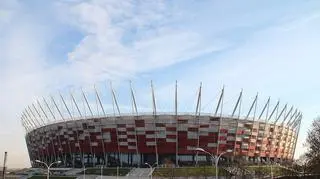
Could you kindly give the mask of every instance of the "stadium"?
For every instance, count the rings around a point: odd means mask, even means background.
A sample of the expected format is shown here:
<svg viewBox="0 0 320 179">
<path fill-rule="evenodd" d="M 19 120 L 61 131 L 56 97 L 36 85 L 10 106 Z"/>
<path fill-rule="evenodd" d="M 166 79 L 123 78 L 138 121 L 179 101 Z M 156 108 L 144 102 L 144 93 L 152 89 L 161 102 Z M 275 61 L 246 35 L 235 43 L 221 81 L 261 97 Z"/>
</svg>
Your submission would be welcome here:
<svg viewBox="0 0 320 179">
<path fill-rule="evenodd" d="M 225 159 L 232 160 L 241 159 L 251 162 L 262 162 L 278 160 L 292 160 L 294 156 L 302 115 L 297 109 L 288 108 L 286 104 L 283 108 L 279 108 L 279 101 L 271 107 L 270 98 L 265 101 L 261 109 L 257 109 L 258 94 L 253 99 L 248 111 L 246 111 L 244 116 L 240 115 L 242 97 L 242 90 L 232 105 L 231 114 L 223 114 L 224 102 L 224 89 L 219 93 L 213 113 L 201 113 L 201 84 L 198 93 L 195 112 L 179 112 L 177 106 L 177 84 L 175 88 L 175 109 L 166 113 L 157 111 L 156 98 L 151 82 L 152 111 L 148 112 L 140 112 L 137 106 L 133 89 L 130 84 L 130 93 L 128 101 L 132 102 L 132 113 L 128 114 L 122 113 L 115 94 L 115 90 L 111 87 L 112 108 L 113 114 L 106 113 L 106 105 L 102 102 L 101 95 L 95 87 L 92 97 L 81 91 L 80 98 L 75 98 L 72 93 L 68 95 L 68 99 L 60 94 L 57 98 L 51 97 L 47 99 L 41 99 L 26 107 L 22 113 L 21 122 L 26 131 L 25 139 L 31 163 L 34 168 L 40 165 L 35 160 L 40 160 L 48 163 L 56 161 L 61 161 L 60 167 L 79 168 L 85 166 L 93 167 L 102 165 L 112 167 L 119 166 L 123 167 L 140 166 L 146 163 L 164 165 L 181 166 L 194 165 L 200 163 L 210 163 L 211 159 L 209 153 L 215 156 L 222 154 Z M 91 102 L 96 100 L 96 106 Z M 198 150 L 203 149 L 204 153 Z"/>
</svg>

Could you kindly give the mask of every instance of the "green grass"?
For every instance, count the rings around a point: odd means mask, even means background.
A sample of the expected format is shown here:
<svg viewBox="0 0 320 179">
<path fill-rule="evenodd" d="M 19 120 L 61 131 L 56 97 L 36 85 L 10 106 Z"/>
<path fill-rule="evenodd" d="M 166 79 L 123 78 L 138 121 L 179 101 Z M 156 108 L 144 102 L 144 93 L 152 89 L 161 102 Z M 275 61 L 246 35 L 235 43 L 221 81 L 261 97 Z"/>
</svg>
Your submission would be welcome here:
<svg viewBox="0 0 320 179">
<path fill-rule="evenodd" d="M 63 176 L 50 176 L 50 179 L 74 179 L 77 177 Z M 47 176 L 45 175 L 35 175 L 29 178 L 30 179 L 46 179 Z"/>
<path fill-rule="evenodd" d="M 214 171 L 216 171 L 214 167 L 210 166 L 205 166 L 203 167 L 192 167 L 174 168 L 156 168 L 154 172 L 153 171 L 153 176 L 170 177 L 174 176 L 177 177 L 197 176 L 213 176 L 217 173 Z M 223 170 L 220 170 L 220 175 L 224 175 L 227 173 Z"/>
<path fill-rule="evenodd" d="M 271 169 L 270 165 L 266 165 L 262 166 L 249 166 L 245 168 L 248 170 L 254 172 L 258 175 L 270 175 L 271 173 Z M 278 166 L 273 165 L 272 167 L 272 171 L 274 176 L 289 175 L 293 173 L 292 171 L 282 168 Z"/>
<path fill-rule="evenodd" d="M 104 168 L 103 171 L 103 175 L 108 176 L 117 176 L 117 168 Z M 87 168 L 85 172 L 85 174 L 100 175 L 101 175 L 101 169 L 99 168 Z M 118 171 L 119 172 L 119 176 L 124 176 L 128 173 L 129 173 L 131 169 L 129 168 L 119 168 Z M 82 174 L 83 174 L 83 172 L 79 173 Z"/>
</svg>

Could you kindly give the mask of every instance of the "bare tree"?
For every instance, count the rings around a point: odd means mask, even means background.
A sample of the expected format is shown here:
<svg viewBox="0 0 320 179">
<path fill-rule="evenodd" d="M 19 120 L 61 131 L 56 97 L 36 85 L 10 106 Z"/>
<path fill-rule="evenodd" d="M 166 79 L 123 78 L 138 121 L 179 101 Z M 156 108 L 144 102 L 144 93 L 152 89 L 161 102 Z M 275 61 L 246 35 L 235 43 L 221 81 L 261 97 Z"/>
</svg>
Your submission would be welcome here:
<svg viewBox="0 0 320 179">
<path fill-rule="evenodd" d="M 313 120 L 313 122 L 311 128 L 308 132 L 307 140 L 306 141 L 308 148 L 306 155 L 305 155 L 308 161 L 307 164 L 308 167 L 307 167 L 310 172 L 315 172 L 319 173 L 320 171 L 320 116 Z"/>
</svg>

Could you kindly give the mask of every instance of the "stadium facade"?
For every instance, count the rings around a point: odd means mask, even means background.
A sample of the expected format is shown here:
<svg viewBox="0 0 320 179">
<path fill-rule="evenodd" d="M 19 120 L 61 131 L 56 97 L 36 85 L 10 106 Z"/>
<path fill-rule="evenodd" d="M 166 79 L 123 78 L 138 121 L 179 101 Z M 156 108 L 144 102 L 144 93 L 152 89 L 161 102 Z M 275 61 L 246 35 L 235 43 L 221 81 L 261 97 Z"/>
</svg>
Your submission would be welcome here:
<svg viewBox="0 0 320 179">
<path fill-rule="evenodd" d="M 241 158 L 251 161 L 286 160 L 292 160 L 294 156 L 302 115 L 297 109 L 287 108 L 287 105 L 280 109 L 279 102 L 270 110 L 270 97 L 266 102 L 261 110 L 257 111 L 257 104 L 258 94 L 254 99 L 245 117 L 240 117 L 242 91 L 235 103 L 231 114 L 227 115 L 222 114 L 223 108 L 224 88 L 219 96 L 215 110 L 212 114 L 201 113 L 201 87 L 200 85 L 196 109 L 193 114 L 181 113 L 177 112 L 177 94 L 175 98 L 175 110 L 171 113 L 157 113 L 156 100 L 152 86 L 152 102 L 153 110 L 149 113 L 139 113 L 135 100 L 134 92 L 131 87 L 132 114 L 122 114 L 114 91 L 111 86 L 111 91 L 114 113 L 110 115 L 106 114 L 98 92 L 95 88 L 95 94 L 101 114 L 94 114 L 89 99 L 83 91 L 81 100 L 85 109 L 80 109 L 80 105 L 72 94 L 67 102 L 64 97 L 60 95 L 61 106 L 56 101 L 52 96 L 49 100 L 44 99 L 28 106 L 22 114 L 22 124 L 26 131 L 25 138 L 31 163 L 34 168 L 38 165 L 34 160 L 40 160 L 48 163 L 60 160 L 63 167 L 77 167 L 102 165 L 109 166 L 137 166 L 149 163 L 184 165 L 192 165 L 199 162 L 210 162 L 210 157 L 204 153 L 198 152 L 194 148 L 201 148 L 215 155 L 220 154 L 230 149 L 234 152 L 223 155 L 228 158 Z M 83 115 L 87 113 L 91 115 Z"/>
</svg>

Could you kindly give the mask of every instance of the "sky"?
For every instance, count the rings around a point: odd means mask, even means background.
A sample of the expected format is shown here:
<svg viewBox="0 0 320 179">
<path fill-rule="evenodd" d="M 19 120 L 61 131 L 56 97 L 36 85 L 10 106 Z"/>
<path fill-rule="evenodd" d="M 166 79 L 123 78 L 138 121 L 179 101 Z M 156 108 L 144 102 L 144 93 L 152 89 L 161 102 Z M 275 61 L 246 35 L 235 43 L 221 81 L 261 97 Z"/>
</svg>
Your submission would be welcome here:
<svg viewBox="0 0 320 179">
<path fill-rule="evenodd" d="M 43 1 L 39 0 L 22 1 L 12 0 L 0 0 L 0 160 L 3 161 L 3 152 L 8 150 L 8 167 L 13 168 L 30 166 L 24 137 L 25 133 L 20 121 L 21 111 L 37 99 L 68 91 L 79 91 L 81 86 L 86 91 L 92 90 L 94 84 L 103 89 L 110 79 L 114 84 L 122 111 L 129 111 L 125 106 L 130 106 L 129 95 L 129 80 L 132 80 L 139 108 L 147 110 L 151 108 L 150 80 L 153 80 L 158 108 L 165 112 L 173 111 L 174 89 L 175 81 L 178 80 L 178 111 L 183 112 L 194 112 L 200 81 L 203 86 L 202 111 L 213 112 L 221 88 L 225 85 L 226 93 L 225 106 L 233 106 L 241 89 L 243 89 L 243 111 L 247 109 L 257 92 L 259 93 L 258 110 L 262 107 L 270 95 L 272 106 L 280 99 L 280 106 L 292 105 L 304 114 L 296 152 L 296 158 L 305 151 L 304 142 L 309 128 L 313 119 L 320 115 L 320 69 L 320 32 L 320 2 L 316 0 L 298 1 L 293 0 L 275 1 L 211 1 L 177 0 L 173 1 L 97 0 L 86 1 L 72 0 Z M 101 89 L 102 96 L 108 90 Z M 105 101 L 107 106 L 111 102 Z"/>
</svg>

